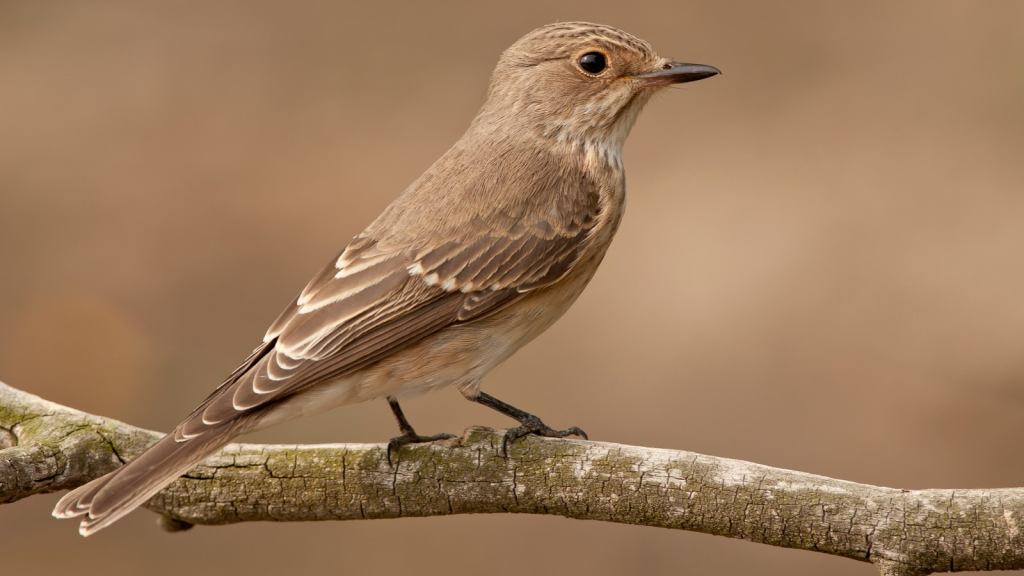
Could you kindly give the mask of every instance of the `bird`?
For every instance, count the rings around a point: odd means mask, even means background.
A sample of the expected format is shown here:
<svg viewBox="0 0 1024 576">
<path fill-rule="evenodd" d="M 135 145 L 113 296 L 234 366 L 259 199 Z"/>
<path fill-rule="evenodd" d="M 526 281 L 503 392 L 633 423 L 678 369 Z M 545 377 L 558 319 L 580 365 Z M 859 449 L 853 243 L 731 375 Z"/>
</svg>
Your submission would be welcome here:
<svg viewBox="0 0 1024 576">
<path fill-rule="evenodd" d="M 165 437 L 125 465 L 66 494 L 52 511 L 55 518 L 83 517 L 78 531 L 85 537 L 112 524 L 239 435 L 343 405 L 386 398 L 402 433 L 388 442 L 388 457 L 404 445 L 450 438 L 449 434 L 419 436 L 401 411 L 399 399 L 454 385 L 468 399 L 496 410 L 520 422 L 505 433 L 503 446 L 529 434 L 548 437 L 587 436 L 580 428 L 552 429 L 539 418 L 481 391 L 482 377 L 552 325 L 575 301 L 596 272 L 623 217 L 626 188 L 621 148 L 644 106 L 660 89 L 721 74 L 716 67 L 678 62 L 659 56 L 647 42 L 614 27 L 584 22 L 564 22 L 545 25 L 526 34 L 500 55 L 483 103 L 464 135 L 319 272 L 269 328 L 263 341 L 237 369 Z"/>
</svg>

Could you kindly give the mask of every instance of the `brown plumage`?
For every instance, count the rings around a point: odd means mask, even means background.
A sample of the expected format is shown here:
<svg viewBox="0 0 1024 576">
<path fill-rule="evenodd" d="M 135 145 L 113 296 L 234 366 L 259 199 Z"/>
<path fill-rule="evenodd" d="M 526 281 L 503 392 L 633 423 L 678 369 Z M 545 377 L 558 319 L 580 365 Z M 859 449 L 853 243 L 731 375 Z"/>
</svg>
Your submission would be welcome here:
<svg viewBox="0 0 1024 576">
<path fill-rule="evenodd" d="M 676 64 L 656 55 L 647 43 L 612 27 L 583 23 L 559 23 L 530 32 L 501 55 L 485 103 L 464 136 L 319 273 L 269 329 L 262 345 L 170 434 L 129 464 L 64 496 L 53 513 L 59 518 L 85 515 L 79 531 L 86 536 L 117 520 L 237 435 L 344 404 L 388 397 L 403 433 L 392 446 L 432 439 L 416 435 L 402 415 L 395 398 L 454 384 L 467 397 L 519 419 L 521 426 L 510 431 L 511 440 L 527 433 L 554 436 L 583 433 L 577 429 L 554 431 L 535 418 L 479 391 L 481 377 L 552 324 L 568 309 L 594 274 L 620 222 L 626 191 L 620 150 L 640 111 L 657 87 L 709 77 L 718 71 L 707 66 Z"/>
</svg>

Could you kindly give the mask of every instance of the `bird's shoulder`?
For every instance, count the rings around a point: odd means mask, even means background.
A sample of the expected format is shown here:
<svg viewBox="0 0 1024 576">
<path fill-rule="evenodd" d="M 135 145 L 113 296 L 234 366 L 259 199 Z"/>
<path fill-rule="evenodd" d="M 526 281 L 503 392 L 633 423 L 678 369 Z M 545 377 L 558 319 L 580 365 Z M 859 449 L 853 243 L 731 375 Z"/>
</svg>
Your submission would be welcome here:
<svg viewBox="0 0 1024 576">
<path fill-rule="evenodd" d="M 557 279 L 572 265 L 589 232 L 599 223 L 603 206 L 602 183 L 576 159 L 558 156 L 539 147 L 497 149 L 486 155 L 473 148 L 456 148 L 443 157 L 356 239 L 356 243 L 373 243 L 382 251 L 406 251 L 410 258 L 409 271 L 429 284 L 464 292 L 513 288 L 528 290 Z"/>
<path fill-rule="evenodd" d="M 471 241 L 480 235 L 499 234 L 532 226 L 539 236 L 546 237 L 587 225 L 600 212 L 603 181 L 589 170 L 580 156 L 559 153 L 541 146 L 527 146 L 510 143 L 488 146 L 477 145 L 471 140 L 461 142 L 446 153 L 390 205 L 356 240 L 365 239 L 376 243 L 385 249 L 402 247 L 428 251 L 456 241 Z"/>
</svg>

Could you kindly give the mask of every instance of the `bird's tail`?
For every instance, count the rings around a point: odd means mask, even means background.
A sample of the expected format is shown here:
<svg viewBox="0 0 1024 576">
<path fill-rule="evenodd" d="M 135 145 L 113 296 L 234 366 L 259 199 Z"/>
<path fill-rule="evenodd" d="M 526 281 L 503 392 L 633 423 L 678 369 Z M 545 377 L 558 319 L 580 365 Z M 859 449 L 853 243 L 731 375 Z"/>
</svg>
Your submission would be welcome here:
<svg viewBox="0 0 1024 576">
<path fill-rule="evenodd" d="M 156 493 L 220 448 L 241 432 L 240 427 L 245 423 L 238 419 L 207 430 L 202 435 L 182 441 L 176 441 L 173 433 L 163 438 L 141 455 L 124 466 L 69 493 L 60 500 L 53 511 L 53 517 L 68 518 L 84 515 L 79 531 L 83 536 L 87 536 L 111 524 L 145 502 Z"/>
</svg>

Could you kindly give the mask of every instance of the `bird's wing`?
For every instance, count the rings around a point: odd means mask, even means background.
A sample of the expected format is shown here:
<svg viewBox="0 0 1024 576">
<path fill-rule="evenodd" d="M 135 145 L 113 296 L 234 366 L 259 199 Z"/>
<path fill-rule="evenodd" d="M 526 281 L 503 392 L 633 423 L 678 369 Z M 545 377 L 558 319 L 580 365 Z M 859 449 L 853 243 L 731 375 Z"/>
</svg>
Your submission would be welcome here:
<svg viewBox="0 0 1024 576">
<path fill-rule="evenodd" d="M 408 246 L 382 248 L 369 231 L 353 240 L 340 256 L 318 274 L 269 329 L 264 343 L 174 431 L 175 438 L 182 442 L 318 383 L 349 374 L 450 325 L 475 320 L 503 308 L 527 292 L 557 282 L 573 267 L 598 219 L 600 209 L 597 199 L 577 204 L 571 214 L 554 210 L 534 211 L 507 228 L 489 226 L 483 221 L 467 227 L 452 240 L 421 249 Z"/>
</svg>

